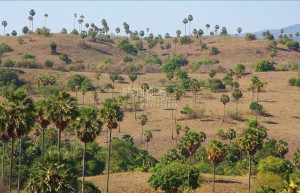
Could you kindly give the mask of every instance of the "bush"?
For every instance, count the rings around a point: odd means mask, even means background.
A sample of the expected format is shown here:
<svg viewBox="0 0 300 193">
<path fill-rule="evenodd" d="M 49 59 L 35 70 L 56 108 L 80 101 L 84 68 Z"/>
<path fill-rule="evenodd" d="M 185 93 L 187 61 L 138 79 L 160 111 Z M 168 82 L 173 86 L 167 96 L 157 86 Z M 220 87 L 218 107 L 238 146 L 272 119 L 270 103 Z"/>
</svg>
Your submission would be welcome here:
<svg viewBox="0 0 300 193">
<path fill-rule="evenodd" d="M 84 193 L 101 193 L 101 192 L 92 182 L 88 181 L 84 181 Z M 82 183 L 81 180 L 79 184 L 78 182 L 78 190 L 81 190 L 82 186 Z"/>
<path fill-rule="evenodd" d="M 157 55 L 153 55 L 149 56 L 147 59 L 146 57 L 145 64 L 157 64 L 161 65 L 162 63 L 162 62 L 158 57 Z"/>
<path fill-rule="evenodd" d="M 288 84 L 291 86 L 295 86 L 295 84 L 297 80 L 296 78 L 291 78 L 288 80 Z"/>
<path fill-rule="evenodd" d="M 4 54 L 2 53 L 11 52 L 12 50 L 12 48 L 8 45 L 4 43 L 1 43 L 0 46 L 0 55 Z"/>
<path fill-rule="evenodd" d="M 59 57 L 60 60 L 64 62 L 65 62 L 65 64 L 71 63 L 70 62 L 70 57 L 69 59 L 68 55 L 65 54 L 61 54 Z"/>
<path fill-rule="evenodd" d="M 205 86 L 208 88 L 210 88 L 212 92 L 218 92 L 222 91 L 226 89 L 226 87 L 222 80 L 220 79 L 210 79 L 206 82 Z"/>
<path fill-rule="evenodd" d="M 262 173 L 270 172 L 274 174 L 278 174 L 280 176 L 284 179 L 287 178 L 290 173 L 292 173 L 293 169 L 291 163 L 287 160 L 282 159 L 277 157 L 272 156 L 268 156 L 268 157 L 259 161 L 258 166 L 258 170 L 261 174 Z"/>
<path fill-rule="evenodd" d="M 53 55 L 56 54 L 57 44 L 54 42 L 53 41 L 50 45 L 51 51 L 52 56 Z"/>
<path fill-rule="evenodd" d="M 24 39 L 22 37 L 18 37 L 18 39 L 17 40 L 20 45 L 22 45 L 24 43 Z"/>
<path fill-rule="evenodd" d="M 272 172 L 261 173 L 259 172 L 256 178 L 256 183 L 261 186 L 263 185 L 266 186 L 270 186 L 274 188 L 279 190 L 280 189 L 284 186 L 284 179 L 280 176 L 278 174 L 270 173 Z M 258 191 L 255 193 L 271 193 L 269 192 L 264 192 Z"/>
<path fill-rule="evenodd" d="M 14 72 L 10 70 L 2 69 L 0 69 L 0 86 L 4 86 L 15 85 L 17 87 L 19 87 L 23 85 L 23 82 L 19 79 L 18 74 L 17 74 Z"/>
<path fill-rule="evenodd" d="M 44 64 L 45 67 L 51 69 L 52 69 L 52 68 L 54 64 L 52 61 L 48 60 L 46 60 Z"/>
<path fill-rule="evenodd" d="M 190 44 L 192 41 L 190 37 L 188 36 L 184 36 L 180 38 L 180 44 Z"/>
<path fill-rule="evenodd" d="M 181 56 L 175 56 L 171 57 L 163 64 L 161 68 L 162 68 L 162 71 L 166 73 L 173 72 L 177 69 L 184 65 L 188 64 L 188 61 L 184 58 Z"/>
<path fill-rule="evenodd" d="M 76 89 L 86 89 L 88 91 L 95 90 L 95 88 L 92 84 L 91 81 L 84 76 L 76 74 L 74 75 L 72 75 L 67 82 L 67 87 L 71 90 L 75 90 L 77 86 L 78 88 Z"/>
<path fill-rule="evenodd" d="M 71 33 L 73 35 L 78 35 L 79 34 L 77 30 L 75 29 L 73 29 Z"/>
<path fill-rule="evenodd" d="M 212 47 L 211 48 L 210 55 L 217 55 L 219 52 L 218 48 L 214 46 Z"/>
<path fill-rule="evenodd" d="M 295 86 L 300 87 L 300 78 L 298 78 L 295 83 Z"/>
<path fill-rule="evenodd" d="M 4 65 L 3 66 L 9 69 L 10 68 L 15 66 L 15 62 L 9 59 L 5 61 L 4 60 Z"/>
<path fill-rule="evenodd" d="M 216 59 L 214 59 L 206 58 L 198 62 L 192 63 L 191 68 L 192 66 L 192 71 L 196 71 L 203 65 L 210 65 L 217 64 L 220 62 Z"/>
<path fill-rule="evenodd" d="M 263 61 L 260 61 L 254 64 L 254 68 L 255 72 L 264 72 L 271 71 L 275 70 L 275 66 L 274 68 L 273 63 L 270 62 L 265 60 L 261 60 Z"/>
<path fill-rule="evenodd" d="M 290 40 L 292 41 L 287 41 L 285 45 L 290 49 L 293 50 L 298 50 L 299 48 L 299 42 L 294 40 Z"/>
<path fill-rule="evenodd" d="M 122 40 L 117 44 L 120 49 L 130 54 L 134 54 L 134 55 L 138 53 L 138 51 L 134 46 L 129 43 L 129 41 L 124 39 L 125 40 Z"/>
<path fill-rule="evenodd" d="M 201 50 L 208 49 L 206 44 L 204 43 L 202 43 L 201 46 Z"/>
<path fill-rule="evenodd" d="M 245 38 L 245 40 L 249 41 L 256 40 L 256 35 L 251 33 L 246 33 Z"/>
<path fill-rule="evenodd" d="M 44 28 L 37 28 L 35 33 L 39 35 L 49 36 L 50 34 L 50 29 L 48 28 L 42 27 Z"/>
<path fill-rule="evenodd" d="M 35 55 L 30 54 L 26 53 L 23 53 L 22 58 L 23 59 L 35 59 Z"/>
<path fill-rule="evenodd" d="M 133 60 L 133 58 L 129 56 L 125 56 L 123 59 L 124 62 L 132 62 Z"/>
<path fill-rule="evenodd" d="M 175 162 L 173 162 L 167 165 L 162 165 L 161 168 L 157 169 L 157 171 L 151 175 L 147 182 L 149 182 L 151 187 L 152 187 L 156 190 L 159 188 L 167 193 L 173 193 L 178 192 L 179 188 L 186 186 L 187 186 L 187 177 L 188 167 L 186 164 Z M 190 174 L 190 187 L 194 189 L 198 187 L 199 186 L 198 181 L 200 171 L 194 167 L 191 167 Z"/>
</svg>

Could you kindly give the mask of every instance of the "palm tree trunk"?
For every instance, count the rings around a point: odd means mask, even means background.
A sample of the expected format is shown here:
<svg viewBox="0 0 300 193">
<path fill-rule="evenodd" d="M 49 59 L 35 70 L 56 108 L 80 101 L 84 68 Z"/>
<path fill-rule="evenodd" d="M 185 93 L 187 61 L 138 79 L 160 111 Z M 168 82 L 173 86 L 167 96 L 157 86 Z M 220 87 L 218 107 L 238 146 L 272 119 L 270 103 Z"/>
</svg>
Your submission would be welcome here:
<svg viewBox="0 0 300 193">
<path fill-rule="evenodd" d="M 41 155 L 44 155 L 44 138 L 45 132 L 45 128 L 42 127 L 42 144 Z"/>
<path fill-rule="evenodd" d="M 61 129 L 58 129 L 58 141 L 57 150 L 60 154 L 60 150 L 61 136 Z"/>
<path fill-rule="evenodd" d="M 250 191 L 251 183 L 250 185 L 251 179 L 251 155 L 249 155 L 249 169 L 248 182 L 248 192 L 250 193 Z"/>
<path fill-rule="evenodd" d="M 188 188 L 190 184 L 190 182 L 189 184 L 190 180 L 190 171 L 191 159 L 191 155 L 189 158 L 188 172 Z"/>
<path fill-rule="evenodd" d="M 4 162 L 5 156 L 6 142 L 3 142 L 3 147 L 2 160 L 2 182 L 4 182 Z"/>
<path fill-rule="evenodd" d="M 114 89 L 114 83 L 113 81 L 113 86 L 112 93 L 112 97 L 113 99 Z"/>
<path fill-rule="evenodd" d="M 215 192 L 215 169 L 216 167 L 214 163 L 213 168 L 213 193 Z"/>
<path fill-rule="evenodd" d="M 82 104 L 84 107 L 84 93 L 82 96 Z"/>
<path fill-rule="evenodd" d="M 13 153 L 14 149 L 13 150 L 14 142 L 14 137 L 12 137 L 11 140 L 11 145 L 10 160 L 10 167 L 9 182 L 9 193 L 12 193 L 12 178 L 13 162 L 13 155 L 14 151 Z"/>
<path fill-rule="evenodd" d="M 106 187 L 106 193 L 108 193 L 109 187 L 109 177 L 110 163 L 111 146 L 111 134 L 112 130 L 110 128 L 109 131 L 109 139 L 108 144 L 109 142 L 108 151 L 108 155 L 107 172 Z"/>
<path fill-rule="evenodd" d="M 20 136 L 19 141 L 19 146 L 20 144 L 19 149 L 19 164 L 18 168 L 19 166 L 18 171 L 18 193 L 20 193 L 20 179 L 21 173 L 20 175 L 21 171 L 21 165 L 22 151 L 22 139 Z"/>
<path fill-rule="evenodd" d="M 172 132 L 172 138 L 170 139 L 174 139 L 173 133 L 174 127 L 174 123 L 173 118 L 174 120 L 173 116 L 174 118 L 173 113 L 173 108 L 172 111 L 172 120 L 171 118 L 172 122 L 172 130 L 171 128 Z"/>
<path fill-rule="evenodd" d="M 83 164 L 82 179 L 82 193 L 84 193 L 84 182 L 85 172 L 86 158 L 86 142 L 84 142 L 84 146 L 83 157 Z"/>
<path fill-rule="evenodd" d="M 237 106 L 238 108 L 238 99 L 236 102 L 236 115 L 237 117 L 238 110 Z"/>
<path fill-rule="evenodd" d="M 33 30 L 33 18 L 32 20 L 32 32 Z"/>
<path fill-rule="evenodd" d="M 252 95 L 252 103 L 254 100 L 254 94 L 255 94 L 253 90 Z"/>
<path fill-rule="evenodd" d="M 259 91 L 257 94 L 257 104 L 259 100 Z"/>
<path fill-rule="evenodd" d="M 118 124 L 118 132 L 120 133 L 121 126 L 120 125 L 120 121 Z"/>
<path fill-rule="evenodd" d="M 227 105 L 224 105 L 224 113 L 223 118 L 223 122 L 225 122 L 225 106 Z"/>
<path fill-rule="evenodd" d="M 146 151 L 148 151 L 148 141 L 146 141 Z"/>
<path fill-rule="evenodd" d="M 143 124 L 142 126 L 141 139 L 141 143 L 142 145 L 143 133 Z"/>
</svg>

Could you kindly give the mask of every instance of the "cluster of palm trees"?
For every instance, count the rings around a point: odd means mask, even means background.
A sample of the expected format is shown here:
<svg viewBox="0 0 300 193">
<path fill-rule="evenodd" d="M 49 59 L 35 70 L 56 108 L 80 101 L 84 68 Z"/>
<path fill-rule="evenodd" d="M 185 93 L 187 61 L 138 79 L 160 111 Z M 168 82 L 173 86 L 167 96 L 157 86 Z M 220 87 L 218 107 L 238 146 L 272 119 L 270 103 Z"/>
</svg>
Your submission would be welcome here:
<svg viewBox="0 0 300 193">
<path fill-rule="evenodd" d="M 100 111 L 97 108 L 85 107 L 78 108 L 75 98 L 68 93 L 64 91 L 61 92 L 57 91 L 52 95 L 45 99 L 42 99 L 34 103 L 27 93 L 24 89 L 19 89 L 14 91 L 10 90 L 5 93 L 6 100 L 0 103 L 0 134 L 3 145 L 3 159 L 6 145 L 10 139 L 11 143 L 9 185 L 9 192 L 12 192 L 12 175 L 14 155 L 14 144 L 15 140 L 18 140 L 20 145 L 19 151 L 18 192 L 20 191 L 20 177 L 22 148 L 22 138 L 32 132 L 36 122 L 39 126 L 42 134 L 42 142 L 41 151 L 42 157 L 45 153 L 44 144 L 45 130 L 51 123 L 56 127 L 58 134 L 57 152 L 59 153 L 61 148 L 61 134 L 66 128 L 71 126 L 75 128 L 78 139 L 84 143 L 83 154 L 82 187 L 82 192 L 84 192 L 84 182 L 86 159 L 85 155 L 86 149 L 86 144 L 95 140 L 102 130 L 104 124 L 106 124 L 109 130 L 107 174 L 107 184 L 109 179 L 110 146 L 111 136 L 112 129 L 116 129 L 119 122 L 123 120 L 124 114 L 123 110 L 118 105 L 114 99 L 110 99 L 105 102 L 103 107 Z M 2 180 L 4 177 L 4 167 L 2 167 Z M 108 183 L 105 191 L 108 192 Z M 2 161 L 2 166 L 4 166 L 4 159 Z M 147 139 L 151 138 L 150 134 Z"/>
</svg>

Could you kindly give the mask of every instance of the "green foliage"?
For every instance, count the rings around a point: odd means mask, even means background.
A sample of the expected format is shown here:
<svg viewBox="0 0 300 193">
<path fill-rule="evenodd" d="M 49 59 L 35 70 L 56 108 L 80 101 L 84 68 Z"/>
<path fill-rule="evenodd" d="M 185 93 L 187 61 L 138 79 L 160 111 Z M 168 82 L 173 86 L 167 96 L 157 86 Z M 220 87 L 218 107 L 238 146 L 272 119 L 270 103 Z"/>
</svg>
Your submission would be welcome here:
<svg viewBox="0 0 300 193">
<path fill-rule="evenodd" d="M 148 92 L 149 93 L 155 93 L 159 92 L 159 89 L 155 88 L 150 88 Z"/>
<path fill-rule="evenodd" d="M 44 64 L 45 67 L 49 69 L 52 69 L 54 64 L 52 61 L 48 60 L 46 60 Z"/>
<path fill-rule="evenodd" d="M 202 43 L 201 46 L 201 50 L 203 50 L 208 49 L 207 45 L 204 43 Z"/>
<path fill-rule="evenodd" d="M 5 59 L 3 66 L 9 69 L 10 68 L 15 66 L 15 62 L 9 59 L 7 59 L 6 61 Z"/>
<path fill-rule="evenodd" d="M 257 102 L 252 102 L 249 107 L 251 110 L 256 112 L 257 113 L 262 113 L 263 107 L 262 105 Z"/>
<path fill-rule="evenodd" d="M 131 44 L 130 44 L 128 40 L 124 39 L 122 40 L 119 42 L 118 42 L 117 46 L 122 50 L 127 53 L 132 54 L 134 55 L 138 53 L 138 50 Z"/>
<path fill-rule="evenodd" d="M 50 29 L 45 27 L 41 28 L 37 28 L 35 33 L 39 35 L 49 36 L 50 34 Z"/>
<path fill-rule="evenodd" d="M 254 119 L 251 119 L 247 120 L 247 126 L 253 128 L 257 128 L 258 126 L 258 121 Z"/>
<path fill-rule="evenodd" d="M 275 70 L 275 66 L 274 68 L 273 63 L 270 62 L 265 60 L 261 60 L 263 61 L 260 61 L 254 64 L 254 68 L 255 72 L 264 72 L 271 71 Z"/>
<path fill-rule="evenodd" d="M 292 41 L 287 41 L 285 45 L 290 49 L 293 50 L 298 50 L 299 48 L 299 42 L 294 40 L 290 40 Z"/>
<path fill-rule="evenodd" d="M 46 86 L 51 85 L 51 86 L 55 85 L 56 81 L 56 78 L 53 76 L 49 76 L 43 75 L 45 76 L 40 76 L 36 79 L 38 79 L 38 84 L 41 86 Z"/>
<path fill-rule="evenodd" d="M 180 44 L 190 44 L 192 41 L 190 37 L 191 36 L 184 36 L 180 38 Z"/>
<path fill-rule="evenodd" d="M 24 39 L 22 37 L 18 37 L 18 39 L 17 40 L 20 45 L 22 45 L 24 43 Z"/>
<path fill-rule="evenodd" d="M 61 54 L 59 57 L 60 60 L 64 62 L 66 63 L 64 64 L 66 64 L 70 63 L 70 59 L 67 54 Z"/>
<path fill-rule="evenodd" d="M 0 57 L 3 53 L 10 52 L 12 51 L 12 48 L 8 45 L 4 43 L 1 43 L 0 46 Z"/>
<path fill-rule="evenodd" d="M 178 69 L 183 66 L 189 63 L 188 62 L 185 58 L 184 58 L 181 56 L 172 56 L 174 57 L 170 57 L 162 66 L 162 68 L 161 66 L 163 72 L 167 73 L 171 72 L 172 73 L 177 69 Z"/>
<path fill-rule="evenodd" d="M 246 33 L 245 38 L 245 40 L 249 41 L 256 40 L 256 35 L 251 33 Z"/>
<path fill-rule="evenodd" d="M 125 56 L 123 59 L 124 62 L 132 62 L 133 60 L 133 58 L 129 56 Z"/>
<path fill-rule="evenodd" d="M 214 46 L 212 46 L 210 51 L 210 55 L 217 55 L 219 52 L 218 48 Z"/>
<path fill-rule="evenodd" d="M 214 77 L 216 74 L 217 73 L 216 70 L 212 69 L 208 71 L 208 76 L 209 74 L 210 78 L 214 78 Z"/>
<path fill-rule="evenodd" d="M 88 181 L 84 181 L 84 193 L 101 193 L 101 192 L 92 182 Z M 82 186 L 82 182 L 80 180 L 80 184 L 79 182 L 78 185 L 77 189 L 80 190 L 81 190 Z"/>
<path fill-rule="evenodd" d="M 57 44 L 54 42 L 53 41 L 50 45 L 51 51 L 52 56 L 53 55 L 56 54 Z"/>
<path fill-rule="evenodd" d="M 30 54 L 26 53 L 23 53 L 22 58 L 23 59 L 35 59 L 35 55 Z"/>
<path fill-rule="evenodd" d="M 295 78 L 291 78 L 288 80 L 288 84 L 291 86 L 295 86 L 297 79 Z"/>
<path fill-rule="evenodd" d="M 287 160 L 282 159 L 277 157 L 271 156 L 268 157 L 259 161 L 258 166 L 258 171 L 262 173 L 270 172 L 276 174 L 280 175 L 283 179 L 287 178 L 290 173 L 292 173 L 293 169 L 293 168 L 290 162 Z"/>
<path fill-rule="evenodd" d="M 163 165 L 157 169 L 155 173 L 152 174 L 148 180 L 148 183 L 149 181 L 151 187 L 152 187 L 156 190 L 159 188 L 167 193 L 174 193 L 178 192 L 180 187 L 187 186 L 187 180 L 188 170 L 188 166 L 185 164 L 177 162 L 173 162 L 167 165 Z M 191 167 L 190 174 L 190 187 L 195 189 L 199 186 L 198 181 L 200 171 L 194 167 Z"/>
<path fill-rule="evenodd" d="M 257 188 L 256 193 L 276 193 L 276 189 L 268 185 L 262 185 L 258 190 Z"/>
<path fill-rule="evenodd" d="M 212 92 L 218 92 L 222 91 L 226 89 L 226 87 L 222 80 L 220 79 L 210 79 L 206 82 L 205 86 L 208 88 L 210 88 Z"/>
<path fill-rule="evenodd" d="M 157 64 L 161 65 L 162 63 L 162 62 L 158 57 L 157 55 L 153 55 L 152 53 L 152 55 L 146 58 L 145 60 L 145 64 Z"/>
<path fill-rule="evenodd" d="M 268 192 L 269 188 L 266 187 L 273 187 L 271 188 L 275 189 L 279 190 L 283 188 L 285 179 L 280 176 L 280 175 L 269 172 L 261 173 L 260 171 L 257 175 L 256 179 L 256 183 L 261 186 L 265 186 L 266 188 L 262 189 L 262 187 L 257 190 L 256 193 L 272 193 L 274 192 L 273 191 Z M 263 191 L 264 189 L 265 191 Z"/>
<path fill-rule="evenodd" d="M 2 69 L 0 69 L 0 84 L 1 88 L 3 86 L 7 87 L 8 86 L 13 85 L 17 87 L 21 87 L 19 86 L 23 85 L 23 82 L 19 79 L 18 74 L 10 70 Z"/>
<path fill-rule="evenodd" d="M 91 81 L 84 76 L 82 75 L 74 74 L 76 75 L 72 75 L 67 82 L 67 87 L 71 90 L 80 89 L 78 90 L 83 89 L 84 89 L 88 91 L 96 90 L 94 89 L 96 88 L 92 85 Z"/>
<path fill-rule="evenodd" d="M 191 107 L 188 106 L 190 105 L 185 105 L 181 111 L 179 112 L 182 114 L 186 115 L 191 118 L 193 115 L 193 111 Z"/>
<path fill-rule="evenodd" d="M 73 35 L 79 35 L 78 31 L 75 29 L 73 29 L 71 33 Z"/>
<path fill-rule="evenodd" d="M 215 59 L 207 58 L 206 58 L 202 60 L 201 61 L 192 63 L 192 71 L 196 71 L 203 65 L 211 65 L 219 63 L 219 61 Z"/>
</svg>

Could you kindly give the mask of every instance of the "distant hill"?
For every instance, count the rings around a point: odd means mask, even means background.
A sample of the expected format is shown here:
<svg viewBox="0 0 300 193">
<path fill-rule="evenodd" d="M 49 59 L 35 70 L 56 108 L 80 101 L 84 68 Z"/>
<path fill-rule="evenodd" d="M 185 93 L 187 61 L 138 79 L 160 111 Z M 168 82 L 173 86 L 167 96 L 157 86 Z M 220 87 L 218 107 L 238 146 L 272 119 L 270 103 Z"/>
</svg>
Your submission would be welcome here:
<svg viewBox="0 0 300 193">
<path fill-rule="evenodd" d="M 282 28 L 284 29 L 284 33 L 282 34 L 287 34 L 287 35 L 291 33 L 293 34 L 293 39 L 299 41 L 300 41 L 300 36 L 296 37 L 295 34 L 297 32 L 299 32 L 300 34 L 300 24 L 295 24 L 297 25 L 294 25 Z M 280 34 L 280 29 L 266 29 L 261 31 L 255 32 L 253 33 L 256 35 L 258 36 L 256 37 L 262 38 L 262 32 L 266 31 L 270 31 L 270 33 L 274 35 L 275 38 L 279 38 L 278 37 L 281 33 Z"/>
</svg>

